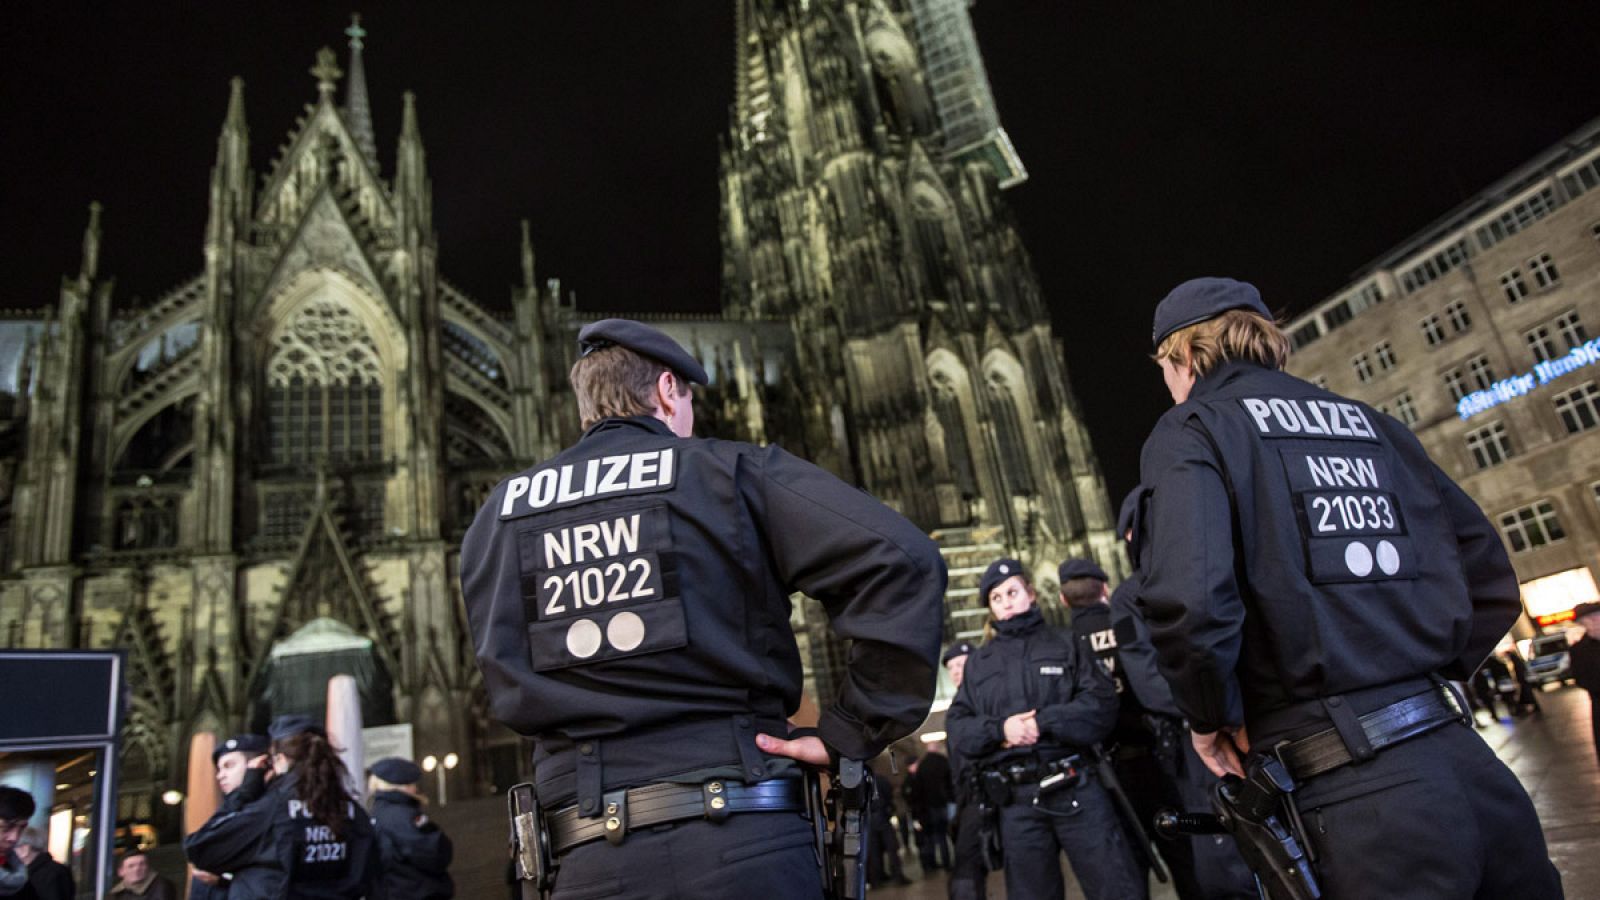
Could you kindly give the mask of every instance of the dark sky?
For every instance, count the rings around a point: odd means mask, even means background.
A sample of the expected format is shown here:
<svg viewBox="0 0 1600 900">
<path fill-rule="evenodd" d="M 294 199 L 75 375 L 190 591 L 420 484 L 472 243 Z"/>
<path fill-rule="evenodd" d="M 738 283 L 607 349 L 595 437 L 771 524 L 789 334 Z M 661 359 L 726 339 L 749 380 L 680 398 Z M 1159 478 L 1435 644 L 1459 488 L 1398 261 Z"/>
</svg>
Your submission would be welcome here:
<svg viewBox="0 0 1600 900">
<path fill-rule="evenodd" d="M 1138 445 L 1166 401 L 1146 353 L 1150 308 L 1178 280 L 1205 273 L 1252 279 L 1274 307 L 1295 312 L 1341 288 L 1356 269 L 1600 112 L 1600 14 L 1581 3 L 1068 3 L 1061 0 L 982 0 L 972 9 L 1002 118 L 1033 177 L 1011 192 L 1115 499 L 1134 484 Z M 542 275 L 560 275 L 585 309 L 715 309 L 719 286 L 716 154 L 733 88 L 731 0 L 540 2 L 497 4 L 384 2 L 366 7 L 366 68 L 385 175 L 391 174 L 402 90 L 417 92 L 445 276 L 489 305 L 502 305 L 517 271 L 518 218 L 531 218 Z M 231 75 L 243 75 L 256 169 L 262 173 L 315 88 L 307 69 L 322 44 L 343 50 L 350 3 L 9 5 L 0 49 L 0 307 L 30 308 L 54 301 L 61 274 L 76 271 L 87 202 L 106 204 L 102 271 L 117 276 L 119 300 L 152 299 L 200 270 L 208 178 Z"/>
</svg>

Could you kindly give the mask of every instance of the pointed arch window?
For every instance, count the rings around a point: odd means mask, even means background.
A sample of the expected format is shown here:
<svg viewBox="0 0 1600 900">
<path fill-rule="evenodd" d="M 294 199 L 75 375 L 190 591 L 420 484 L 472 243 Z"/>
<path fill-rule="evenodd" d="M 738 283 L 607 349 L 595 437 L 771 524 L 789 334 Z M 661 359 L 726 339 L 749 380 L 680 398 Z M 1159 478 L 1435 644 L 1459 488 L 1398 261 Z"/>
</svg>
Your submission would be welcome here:
<svg viewBox="0 0 1600 900">
<path fill-rule="evenodd" d="M 950 206 L 934 187 L 925 183 L 919 183 L 913 188 L 911 205 L 913 214 L 915 239 L 919 266 L 927 288 L 931 295 L 945 299 L 946 279 L 954 264 L 949 230 Z"/>
<path fill-rule="evenodd" d="M 327 298 L 307 305 L 273 339 L 274 348 L 267 365 L 268 454 L 272 462 L 282 464 L 303 463 L 321 459 L 337 462 L 375 461 L 382 458 L 382 383 L 379 357 L 370 335 L 350 310 Z"/>
<path fill-rule="evenodd" d="M 997 376 L 989 380 L 988 387 L 999 460 L 1005 481 L 1013 495 L 1031 495 L 1037 492 L 1026 443 L 1026 439 L 1014 394 L 1003 379 Z"/>
<path fill-rule="evenodd" d="M 943 431 L 945 453 L 953 479 L 959 491 L 965 496 L 975 496 L 978 492 L 974 468 L 974 462 L 967 434 L 965 418 L 954 385 L 942 373 L 934 377 L 934 395 L 935 413 Z"/>
</svg>

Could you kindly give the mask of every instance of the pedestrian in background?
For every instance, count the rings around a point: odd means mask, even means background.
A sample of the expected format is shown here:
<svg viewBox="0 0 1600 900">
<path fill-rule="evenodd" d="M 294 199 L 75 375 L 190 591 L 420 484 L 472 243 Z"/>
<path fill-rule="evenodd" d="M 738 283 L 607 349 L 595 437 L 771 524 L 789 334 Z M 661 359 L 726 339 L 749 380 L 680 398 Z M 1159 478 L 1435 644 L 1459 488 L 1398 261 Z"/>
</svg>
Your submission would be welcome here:
<svg viewBox="0 0 1600 900">
<path fill-rule="evenodd" d="M 947 884 L 948 900 L 986 900 L 987 869 L 983 849 L 983 832 L 975 770 L 952 744 L 948 744 L 950 763 L 954 780 L 957 809 L 954 819 L 952 860 Z M 975 645 L 963 639 L 951 645 L 943 654 L 942 661 L 955 688 L 959 691 L 964 679 L 966 662 Z"/>
<path fill-rule="evenodd" d="M 1590 602 L 1577 605 L 1575 609 L 1575 622 L 1584 629 L 1584 634 L 1568 648 L 1572 675 L 1579 686 L 1589 693 L 1591 704 L 1591 724 L 1597 757 L 1600 757 L 1600 603 Z"/>
<path fill-rule="evenodd" d="M 75 896 L 75 881 L 69 867 L 53 859 L 49 854 L 45 837 L 37 828 L 25 828 L 16 846 L 16 852 L 26 865 L 29 879 L 40 900 L 72 900 Z"/>
<path fill-rule="evenodd" d="M 178 892 L 174 883 L 154 870 L 144 852 L 136 848 L 126 852 L 118 863 L 117 872 L 120 879 L 111 892 L 111 900 L 178 900 Z"/>
<path fill-rule="evenodd" d="M 920 829 L 918 836 L 918 851 L 922 870 L 926 873 L 950 866 L 949 826 L 952 797 L 950 764 L 948 758 L 937 750 L 937 745 L 930 745 L 924 754 L 909 767 L 908 778 L 913 809 Z"/>
<path fill-rule="evenodd" d="M 447 835 L 423 812 L 424 800 L 416 787 L 423 774 L 420 767 L 410 760 L 391 757 L 377 760 L 369 769 L 367 789 L 370 797 L 373 823 L 381 861 L 378 900 L 450 900 L 454 894 L 454 885 L 448 871 L 453 857 L 453 846 Z"/>
<path fill-rule="evenodd" d="M 8 785 L 0 785 L 0 897 L 9 900 L 37 900 L 37 894 L 30 882 L 26 864 L 16 852 L 16 847 L 37 807 L 29 793 Z"/>
</svg>

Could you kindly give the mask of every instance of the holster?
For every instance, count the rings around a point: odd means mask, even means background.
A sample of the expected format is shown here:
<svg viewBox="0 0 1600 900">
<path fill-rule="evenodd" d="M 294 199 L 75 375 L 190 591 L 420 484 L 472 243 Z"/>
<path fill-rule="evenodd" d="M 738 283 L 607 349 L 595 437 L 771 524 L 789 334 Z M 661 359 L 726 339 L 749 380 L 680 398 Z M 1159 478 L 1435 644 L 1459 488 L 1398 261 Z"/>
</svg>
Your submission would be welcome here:
<svg viewBox="0 0 1600 900">
<path fill-rule="evenodd" d="M 1004 853 L 999 821 L 1001 808 L 1010 802 L 1012 794 L 1012 785 L 1001 773 L 990 770 L 976 772 L 974 785 L 980 816 L 980 845 L 985 865 L 989 871 L 998 871 L 1004 868 Z"/>
<path fill-rule="evenodd" d="M 551 852 L 552 842 L 541 806 L 538 801 L 532 784 L 520 783 L 508 791 L 508 810 L 510 818 L 510 830 L 517 877 L 520 881 L 523 900 L 548 900 L 554 884 L 558 862 Z"/>
<path fill-rule="evenodd" d="M 1246 778 L 1227 775 L 1213 789 L 1213 803 L 1220 824 L 1234 837 L 1240 853 L 1274 900 L 1316 900 L 1322 896 L 1306 851 L 1305 837 L 1296 824 L 1298 817 L 1286 813 L 1295 785 L 1281 761 L 1269 756 L 1257 756 L 1248 766 Z"/>
<path fill-rule="evenodd" d="M 812 819 L 823 883 L 825 900 L 863 900 L 866 894 L 867 863 L 871 853 L 871 821 L 877 799 L 875 779 L 863 761 L 841 758 L 838 772 L 831 775 L 825 802 L 821 799 L 820 772 L 807 772 L 807 803 Z"/>
</svg>

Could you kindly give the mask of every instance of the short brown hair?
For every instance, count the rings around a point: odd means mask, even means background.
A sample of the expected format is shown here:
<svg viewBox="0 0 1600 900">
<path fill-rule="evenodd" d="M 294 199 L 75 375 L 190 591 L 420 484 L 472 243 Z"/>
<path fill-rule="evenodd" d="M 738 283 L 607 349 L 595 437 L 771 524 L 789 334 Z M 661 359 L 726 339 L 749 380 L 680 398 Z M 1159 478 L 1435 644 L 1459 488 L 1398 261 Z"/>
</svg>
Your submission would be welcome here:
<svg viewBox="0 0 1600 900">
<path fill-rule="evenodd" d="M 1098 605 L 1104 591 L 1106 583 L 1096 578 L 1087 577 L 1071 578 L 1061 584 L 1060 592 L 1069 606 L 1075 607 L 1092 607 Z"/>
<path fill-rule="evenodd" d="M 1178 330 L 1162 341 L 1155 355 L 1157 361 L 1168 359 L 1177 364 L 1187 364 L 1197 378 L 1202 377 L 1224 361 L 1231 360 L 1252 361 L 1274 369 L 1282 369 L 1289 355 L 1290 345 L 1288 338 L 1278 323 L 1246 310 L 1234 309 L 1215 317 Z"/>
<path fill-rule="evenodd" d="M 582 429 L 586 429 L 605 418 L 650 415 L 655 409 L 654 391 L 661 373 L 670 370 L 663 364 L 619 345 L 613 345 L 582 356 L 574 364 L 568 376 L 576 396 Z M 681 396 L 689 391 L 689 382 L 676 374 Z"/>
</svg>

